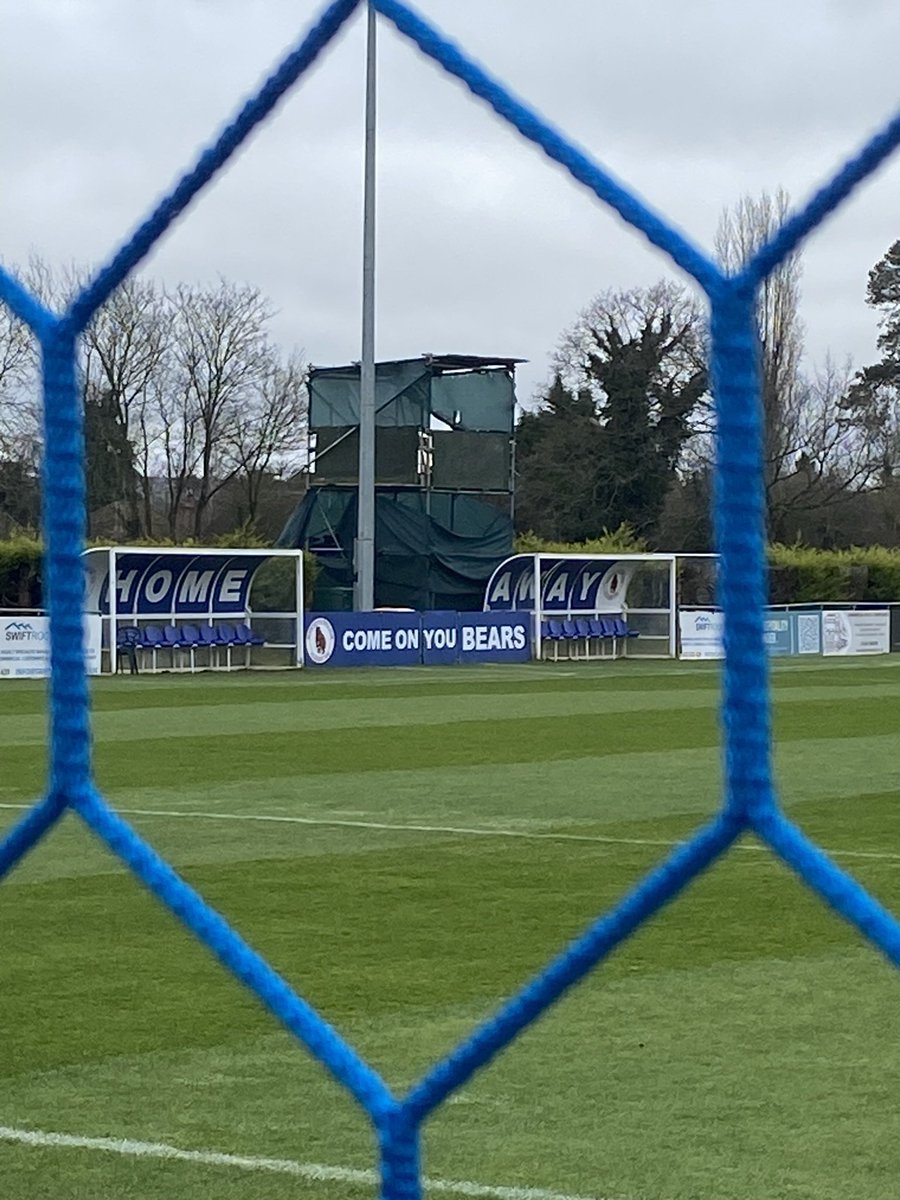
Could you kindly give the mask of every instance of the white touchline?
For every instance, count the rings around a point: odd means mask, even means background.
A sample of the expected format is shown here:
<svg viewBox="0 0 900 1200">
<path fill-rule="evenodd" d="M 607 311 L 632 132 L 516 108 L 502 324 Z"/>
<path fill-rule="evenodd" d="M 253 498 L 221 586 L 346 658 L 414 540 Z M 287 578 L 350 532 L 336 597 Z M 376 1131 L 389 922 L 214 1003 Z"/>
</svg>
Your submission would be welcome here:
<svg viewBox="0 0 900 1200">
<path fill-rule="evenodd" d="M 295 824 L 309 826 L 344 827 L 384 831 L 415 832 L 480 837 L 494 837 L 512 839 L 564 841 L 601 844 L 646 846 L 674 848 L 685 844 L 685 839 L 652 839 L 504 829 L 381 822 L 325 817 L 312 817 L 251 813 L 227 813 L 193 810 L 162 810 L 112 807 L 119 815 L 172 819 L 176 819 Z M 823 852 L 832 857 L 900 861 L 900 853 L 889 852 L 823 848 Z M 754 853 L 772 853 L 767 846 L 737 842 L 736 849 Z M 0 802 L 0 809 L 27 810 L 34 806 L 28 804 Z"/>
<path fill-rule="evenodd" d="M 292 1160 L 241 1155 L 212 1151 L 184 1149 L 164 1143 L 102 1137 L 79 1136 L 39 1130 L 31 1130 L 0 1126 L 0 1140 L 38 1148 L 66 1148 L 99 1151 L 130 1157 L 150 1158 L 289 1175 L 318 1183 L 331 1182 L 368 1186 L 378 1183 L 375 1171 L 331 1166 Z M 486 1200 L 601 1200 L 601 1198 L 557 1192 L 541 1188 L 484 1185 L 473 1181 L 426 1178 L 424 1182 L 427 1191 Z"/>
</svg>

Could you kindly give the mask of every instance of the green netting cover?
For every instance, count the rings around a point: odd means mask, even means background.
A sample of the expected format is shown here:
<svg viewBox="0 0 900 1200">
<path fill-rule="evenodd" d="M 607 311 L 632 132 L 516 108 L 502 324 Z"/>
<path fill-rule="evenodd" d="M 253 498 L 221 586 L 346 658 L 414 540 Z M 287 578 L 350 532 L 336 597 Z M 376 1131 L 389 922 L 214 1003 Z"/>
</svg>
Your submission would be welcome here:
<svg viewBox="0 0 900 1200">
<path fill-rule="evenodd" d="M 376 424 L 384 426 L 428 426 L 431 373 L 422 359 L 399 362 L 377 364 L 375 382 Z M 358 425 L 360 406 L 360 369 L 358 365 L 338 368 L 317 368 L 310 372 L 310 428 Z"/>
<path fill-rule="evenodd" d="M 375 508 L 375 606 L 471 611 L 481 609 L 486 583 L 496 566 L 512 553 L 513 526 L 507 513 L 471 496 L 455 493 L 378 490 Z M 287 524 L 277 543 L 280 547 L 307 547 L 315 552 L 320 564 L 313 606 L 321 611 L 352 607 L 353 569 L 352 554 L 357 522 L 356 489 L 316 488 L 308 493 Z"/>
<path fill-rule="evenodd" d="M 380 426 L 414 426 L 424 429 L 432 427 L 433 417 L 454 429 L 512 434 L 515 418 L 514 360 L 494 360 L 438 355 L 409 360 L 380 362 L 375 365 L 375 386 L 376 424 Z M 310 406 L 309 421 L 312 430 L 358 425 L 360 406 L 360 364 L 338 367 L 312 368 L 309 377 Z"/>
</svg>

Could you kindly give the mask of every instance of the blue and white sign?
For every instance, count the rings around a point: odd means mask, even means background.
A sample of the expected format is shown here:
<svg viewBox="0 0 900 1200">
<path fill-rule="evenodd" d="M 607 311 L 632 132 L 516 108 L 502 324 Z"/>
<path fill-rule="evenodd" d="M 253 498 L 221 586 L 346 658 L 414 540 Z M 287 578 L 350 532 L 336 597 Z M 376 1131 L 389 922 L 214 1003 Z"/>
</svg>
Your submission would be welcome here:
<svg viewBox="0 0 900 1200">
<path fill-rule="evenodd" d="M 830 650 L 827 643 L 831 632 L 847 624 L 842 618 L 850 617 L 852 621 L 857 615 L 853 613 L 837 613 L 839 620 L 825 625 L 822 620 L 831 614 L 823 614 L 817 611 L 804 611 L 769 609 L 765 615 L 763 639 L 771 656 L 817 655 L 821 653 L 888 653 L 887 610 L 874 614 L 882 622 L 876 627 L 884 632 L 876 648 L 860 650 Z M 720 610 L 683 610 L 678 613 L 682 659 L 720 659 L 724 657 L 723 636 L 723 616 Z M 864 626 L 868 629 L 874 628 L 867 621 Z M 849 633 L 845 645 L 851 645 Z M 825 644 L 823 649 L 823 627 L 825 631 Z"/>
<path fill-rule="evenodd" d="M 623 610 L 626 592 L 637 562 L 612 558 L 554 558 L 541 556 L 540 611 L 544 614 L 565 613 L 583 613 L 588 614 L 619 613 Z M 484 607 L 486 611 L 534 611 L 534 555 L 519 555 L 507 560 L 496 569 L 487 586 Z"/>
<path fill-rule="evenodd" d="M 251 579 L 265 558 L 225 551 L 220 555 L 201 555 L 154 553 L 146 551 L 116 553 L 116 611 L 118 616 L 162 616 L 176 612 L 181 617 L 214 613 L 221 615 L 239 615 L 245 613 Z M 108 566 L 105 554 L 88 558 L 88 610 L 107 614 L 110 608 Z"/>
<path fill-rule="evenodd" d="M 678 615 L 681 652 L 680 656 L 684 659 L 721 659 L 724 655 L 723 643 L 724 619 L 722 612 L 717 610 L 701 610 L 687 611 L 681 610 Z"/>
<path fill-rule="evenodd" d="M 0 617 L 0 678 L 27 678 L 44 677 L 50 675 L 50 620 L 44 616 Z M 84 619 L 84 643 L 86 669 L 88 674 L 99 674 L 101 662 L 101 620 L 99 616 L 86 615 Z"/>
<path fill-rule="evenodd" d="M 531 658 L 530 618 L 526 614 L 503 613 L 409 612 L 372 612 L 368 613 L 309 613 L 306 618 L 304 642 L 305 665 L 313 667 L 406 666 L 423 664 L 434 665 L 453 665 L 470 662 L 525 662 Z"/>
</svg>

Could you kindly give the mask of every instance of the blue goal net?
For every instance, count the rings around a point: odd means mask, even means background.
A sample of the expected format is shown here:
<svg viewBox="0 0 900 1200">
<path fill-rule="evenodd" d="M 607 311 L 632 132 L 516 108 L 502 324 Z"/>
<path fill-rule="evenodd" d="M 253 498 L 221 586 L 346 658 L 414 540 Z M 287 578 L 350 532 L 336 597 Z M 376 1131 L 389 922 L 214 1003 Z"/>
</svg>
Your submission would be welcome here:
<svg viewBox="0 0 900 1200">
<path fill-rule="evenodd" d="M 718 814 L 664 860 L 405 1094 L 397 1095 L 373 1068 L 224 921 L 106 802 L 92 783 L 90 704 L 82 651 L 84 572 L 81 556 L 85 525 L 84 445 L 76 367 L 77 341 L 92 317 L 335 37 L 363 0 L 336 0 L 126 242 L 62 312 L 52 312 L 8 272 L 0 270 L 0 298 L 33 332 L 41 349 L 45 424 L 44 525 L 51 639 L 49 786 L 46 794 L 0 842 L 0 876 L 9 871 L 53 826 L 66 810 L 72 810 L 352 1094 L 371 1119 L 380 1149 L 381 1196 L 386 1200 L 419 1200 L 422 1194 L 419 1148 L 423 1121 L 653 914 L 677 897 L 689 882 L 751 831 L 891 961 L 900 965 L 900 923 L 797 828 L 779 807 L 772 780 L 768 672 L 763 625 L 766 585 L 761 417 L 755 316 L 758 287 L 819 223 L 886 159 L 900 140 L 900 114 L 887 124 L 735 273 L 725 273 L 713 260 L 401 0 L 371 0 L 372 7 L 525 138 L 534 143 L 693 278 L 710 302 L 712 370 L 717 417 L 715 528 L 720 561 L 719 594 L 725 626 L 721 708 L 726 789 Z"/>
</svg>

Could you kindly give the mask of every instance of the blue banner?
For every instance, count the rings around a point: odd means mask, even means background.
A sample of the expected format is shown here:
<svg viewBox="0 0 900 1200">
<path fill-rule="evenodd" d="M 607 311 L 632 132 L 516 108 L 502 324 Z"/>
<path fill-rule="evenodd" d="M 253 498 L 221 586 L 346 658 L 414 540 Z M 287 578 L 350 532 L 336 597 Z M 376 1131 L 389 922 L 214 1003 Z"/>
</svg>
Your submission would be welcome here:
<svg viewBox="0 0 900 1200">
<path fill-rule="evenodd" d="M 525 662 L 531 659 L 531 618 L 525 613 L 387 612 L 364 613 L 308 613 L 305 621 L 304 660 L 306 666 L 329 667 L 448 665 L 482 662 Z"/>
<path fill-rule="evenodd" d="M 610 558 L 561 558 L 541 557 L 540 610 L 543 614 L 602 613 L 618 613 L 622 611 L 629 582 L 637 564 L 633 561 Z M 519 555 L 507 560 L 496 569 L 487 586 L 484 607 L 486 611 L 534 611 L 534 555 Z"/>
<path fill-rule="evenodd" d="M 215 555 L 178 554 L 146 550 L 118 552 L 116 556 L 116 610 L 118 616 L 163 616 L 176 613 L 181 619 L 192 615 L 240 615 L 246 612 L 248 595 L 253 574 L 266 560 L 258 555 L 250 556 L 227 550 Z M 88 555 L 88 584 L 87 609 L 105 614 L 109 612 L 109 583 L 107 554 Z"/>
</svg>

